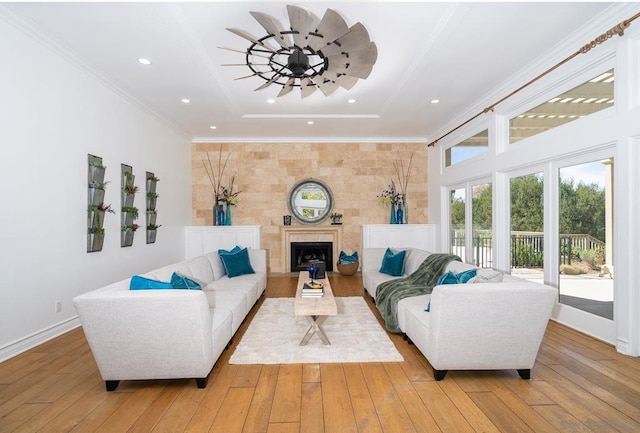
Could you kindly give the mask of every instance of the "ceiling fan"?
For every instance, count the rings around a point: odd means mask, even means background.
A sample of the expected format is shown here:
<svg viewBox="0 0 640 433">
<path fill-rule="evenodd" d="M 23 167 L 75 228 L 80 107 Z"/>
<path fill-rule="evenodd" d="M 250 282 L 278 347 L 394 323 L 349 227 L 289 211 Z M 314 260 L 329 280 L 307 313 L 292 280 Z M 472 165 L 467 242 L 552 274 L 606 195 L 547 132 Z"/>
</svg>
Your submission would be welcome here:
<svg viewBox="0 0 640 433">
<path fill-rule="evenodd" d="M 297 6 L 287 5 L 289 20 L 289 30 L 285 29 L 278 19 L 261 12 L 249 12 L 267 32 L 266 36 L 258 38 L 243 30 L 232 28 L 226 29 L 252 43 L 245 51 L 231 48 L 219 47 L 228 50 L 245 54 L 245 64 L 228 64 L 223 66 L 247 66 L 252 73 L 235 79 L 238 80 L 253 77 L 261 77 L 265 82 L 254 90 L 261 90 L 273 85 L 281 86 L 278 97 L 288 94 L 296 87 L 300 87 L 301 97 L 307 97 L 319 89 L 325 96 L 329 96 L 339 88 L 351 89 L 359 79 L 367 79 L 377 59 L 377 47 L 370 39 L 367 30 L 360 22 L 349 27 L 344 20 L 335 10 L 327 9 L 322 19 L 307 10 Z"/>
</svg>

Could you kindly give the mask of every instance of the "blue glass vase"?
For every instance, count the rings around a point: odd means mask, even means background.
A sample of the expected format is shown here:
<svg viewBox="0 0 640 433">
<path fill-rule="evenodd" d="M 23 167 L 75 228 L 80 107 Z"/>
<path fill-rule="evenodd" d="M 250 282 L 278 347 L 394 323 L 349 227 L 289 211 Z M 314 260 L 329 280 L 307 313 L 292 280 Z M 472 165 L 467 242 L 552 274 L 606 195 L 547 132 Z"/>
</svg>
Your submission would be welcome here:
<svg viewBox="0 0 640 433">
<path fill-rule="evenodd" d="M 232 225 L 231 212 L 231 206 L 228 202 L 226 205 L 225 226 L 226 225 L 230 226 Z"/>
<path fill-rule="evenodd" d="M 225 215 L 224 206 L 221 204 L 217 204 L 215 208 L 215 225 L 225 225 Z"/>
<path fill-rule="evenodd" d="M 398 224 L 404 224 L 404 215 L 403 208 L 401 204 L 398 204 L 396 219 Z"/>
<path fill-rule="evenodd" d="M 390 206 L 390 224 L 397 224 L 397 216 L 396 212 L 395 203 L 392 202 Z"/>
</svg>

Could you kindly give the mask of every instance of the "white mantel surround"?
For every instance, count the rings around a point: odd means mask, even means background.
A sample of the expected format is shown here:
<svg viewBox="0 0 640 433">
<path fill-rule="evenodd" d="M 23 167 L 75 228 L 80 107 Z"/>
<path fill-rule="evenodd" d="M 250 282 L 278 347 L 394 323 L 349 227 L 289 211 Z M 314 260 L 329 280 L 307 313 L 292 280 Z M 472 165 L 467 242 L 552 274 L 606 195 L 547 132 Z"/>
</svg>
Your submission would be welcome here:
<svg viewBox="0 0 640 433">
<path fill-rule="evenodd" d="M 281 227 L 281 238 L 283 253 L 282 262 L 284 266 L 284 272 L 287 273 L 291 272 L 291 262 L 290 258 L 291 252 L 291 242 L 332 242 L 332 250 L 333 260 L 337 261 L 338 256 L 341 249 L 342 241 L 342 226 L 338 225 L 296 226 L 285 226 Z"/>
</svg>

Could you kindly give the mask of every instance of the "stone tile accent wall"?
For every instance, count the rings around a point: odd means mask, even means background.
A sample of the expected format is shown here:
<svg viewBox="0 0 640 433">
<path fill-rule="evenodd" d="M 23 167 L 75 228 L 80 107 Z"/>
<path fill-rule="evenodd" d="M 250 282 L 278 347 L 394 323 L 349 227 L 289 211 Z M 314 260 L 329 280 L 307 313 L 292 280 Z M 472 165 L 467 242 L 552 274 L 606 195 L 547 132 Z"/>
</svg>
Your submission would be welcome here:
<svg viewBox="0 0 640 433">
<path fill-rule="evenodd" d="M 208 154 L 216 166 L 221 145 L 223 159 L 230 153 L 223 184 L 228 185 L 228 176 L 236 172 L 236 188 L 241 191 L 238 197 L 238 205 L 232 208 L 232 220 L 234 225 L 262 225 L 262 246 L 268 250 L 269 272 L 278 273 L 284 271 L 283 250 L 281 243 L 281 229 L 283 225 L 283 216 L 288 214 L 287 197 L 290 188 L 297 182 L 306 178 L 315 178 L 324 181 L 332 190 L 334 197 L 334 211 L 344 215 L 342 221 L 343 232 L 341 249 L 346 251 L 357 250 L 361 253 L 361 224 L 381 224 L 389 222 L 389 207 L 380 203 L 378 196 L 395 177 L 393 162 L 401 159 L 407 162 L 413 152 L 413 168 L 407 194 L 409 223 L 427 223 L 427 146 L 421 143 L 223 143 L 198 143 L 192 145 L 192 163 L 193 225 L 212 225 L 212 213 L 213 199 L 212 187 L 203 166 Z M 321 224 L 331 224 L 329 218 Z M 294 219 L 291 224 L 299 224 Z"/>
</svg>

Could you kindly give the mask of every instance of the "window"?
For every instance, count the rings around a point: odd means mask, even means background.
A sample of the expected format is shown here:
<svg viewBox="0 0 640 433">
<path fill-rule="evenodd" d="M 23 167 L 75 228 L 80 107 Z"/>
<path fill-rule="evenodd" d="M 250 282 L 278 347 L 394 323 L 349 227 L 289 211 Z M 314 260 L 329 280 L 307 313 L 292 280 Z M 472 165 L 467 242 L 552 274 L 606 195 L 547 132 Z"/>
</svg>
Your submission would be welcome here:
<svg viewBox="0 0 640 433">
<path fill-rule="evenodd" d="M 614 69 L 608 71 L 593 78 L 587 82 L 564 93 L 510 120 L 510 142 L 513 143 L 599 111 L 612 106 L 614 102 Z"/>
<path fill-rule="evenodd" d="M 492 183 L 486 183 L 472 186 L 472 217 L 473 239 L 473 257 L 475 265 L 482 268 L 491 268 L 493 264 L 492 253 Z"/>
<path fill-rule="evenodd" d="M 544 234 L 543 230 L 544 216 L 543 202 L 544 196 L 544 188 L 543 177 L 541 173 L 516 177 L 511 180 L 510 186 L 511 204 L 511 264 L 512 274 L 534 281 L 543 282 L 544 256 Z"/>
<path fill-rule="evenodd" d="M 470 138 L 465 140 L 450 148 L 446 149 L 445 154 L 445 166 L 448 167 L 468 159 L 479 155 L 487 151 L 488 147 L 488 130 L 484 130 Z"/>
<path fill-rule="evenodd" d="M 450 228 L 451 254 L 457 255 L 464 260 L 465 256 L 465 188 L 455 189 L 450 191 Z"/>
<path fill-rule="evenodd" d="M 559 172 L 559 233 L 560 251 L 559 302 L 590 313 L 612 320 L 614 295 L 613 280 L 613 243 L 612 224 L 614 212 L 612 190 L 613 158 L 561 168 Z"/>
</svg>

